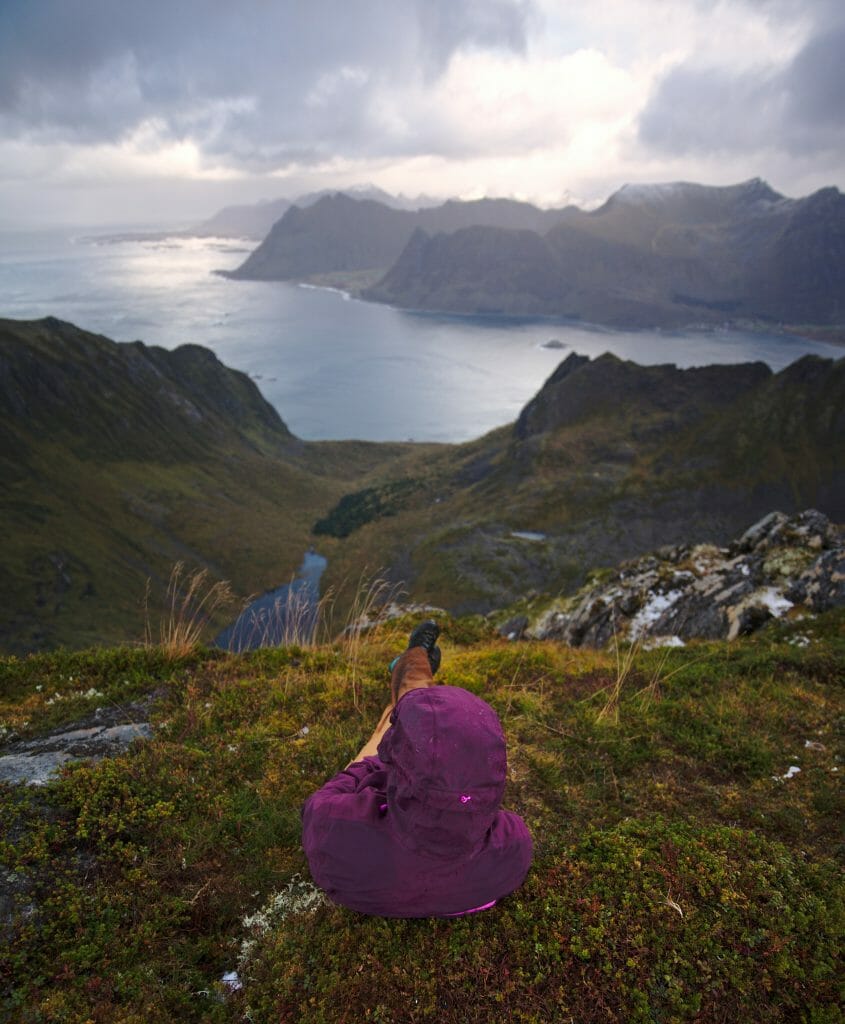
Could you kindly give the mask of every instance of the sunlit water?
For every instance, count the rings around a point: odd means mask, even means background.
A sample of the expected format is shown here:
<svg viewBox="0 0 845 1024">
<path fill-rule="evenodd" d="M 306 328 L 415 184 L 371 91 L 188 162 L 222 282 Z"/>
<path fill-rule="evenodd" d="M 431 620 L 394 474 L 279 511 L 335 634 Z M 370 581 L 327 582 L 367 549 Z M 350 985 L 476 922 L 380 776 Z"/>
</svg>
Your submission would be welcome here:
<svg viewBox="0 0 845 1024">
<path fill-rule="evenodd" d="M 843 353 L 835 346 L 783 336 L 733 331 L 628 332 L 547 320 L 524 321 L 417 314 L 348 299 L 338 292 L 281 283 L 231 281 L 214 274 L 214 269 L 232 269 L 243 261 L 250 245 L 221 240 L 95 243 L 81 232 L 0 233 L 0 316 L 28 319 L 51 315 L 120 341 L 137 340 L 170 348 L 189 342 L 209 346 L 226 364 L 249 373 L 294 433 L 305 439 L 467 440 L 512 420 L 569 351 L 595 356 L 606 351 L 647 364 L 671 362 L 683 366 L 763 360 L 776 371 L 809 351 L 838 359 Z M 542 347 L 551 338 L 563 343 L 562 350 Z"/>
</svg>

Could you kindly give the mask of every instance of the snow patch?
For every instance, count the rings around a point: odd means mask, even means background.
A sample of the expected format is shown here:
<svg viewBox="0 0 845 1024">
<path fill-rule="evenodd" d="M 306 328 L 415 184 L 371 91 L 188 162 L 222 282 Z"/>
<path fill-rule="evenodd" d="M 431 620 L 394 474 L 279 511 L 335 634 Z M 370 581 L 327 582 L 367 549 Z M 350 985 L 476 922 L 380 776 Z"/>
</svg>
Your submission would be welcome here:
<svg viewBox="0 0 845 1024">
<path fill-rule="evenodd" d="M 655 636 L 648 639 L 642 646 L 644 650 L 649 650 L 657 648 L 674 648 L 685 647 L 685 643 L 678 635 L 665 635 L 663 636 Z"/>
<path fill-rule="evenodd" d="M 629 635 L 632 640 L 639 638 L 650 627 L 655 624 L 664 613 L 675 604 L 682 595 L 682 590 L 673 590 L 664 594 L 658 593 L 652 593 L 646 603 L 637 613 L 631 621 L 629 629 Z"/>
<path fill-rule="evenodd" d="M 796 765 L 791 765 L 783 775 L 779 776 L 772 776 L 773 781 L 781 781 L 791 779 L 801 771 L 800 767 Z"/>
<path fill-rule="evenodd" d="M 687 186 L 682 182 L 669 182 L 665 183 L 625 183 L 611 198 L 623 199 L 634 203 L 660 201 L 684 192 Z"/>
<path fill-rule="evenodd" d="M 767 608 L 774 617 L 780 617 L 793 607 L 793 602 L 788 600 L 776 587 L 770 586 L 756 592 L 755 597 L 763 606 Z"/>
</svg>

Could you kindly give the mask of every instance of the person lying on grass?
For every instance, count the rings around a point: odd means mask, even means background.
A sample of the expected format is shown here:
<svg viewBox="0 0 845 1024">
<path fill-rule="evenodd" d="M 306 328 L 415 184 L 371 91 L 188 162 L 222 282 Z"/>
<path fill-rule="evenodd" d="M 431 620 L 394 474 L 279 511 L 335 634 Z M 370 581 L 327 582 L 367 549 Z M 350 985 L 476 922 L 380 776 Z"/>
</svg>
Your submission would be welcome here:
<svg viewBox="0 0 845 1024">
<path fill-rule="evenodd" d="M 307 799 L 302 807 L 303 845 L 313 879 L 333 902 L 365 914 L 389 917 L 451 917 L 486 909 L 522 885 L 532 860 L 532 839 L 521 817 L 501 809 L 506 777 L 506 745 L 498 715 L 485 701 L 461 687 L 435 684 L 433 676 L 440 664 L 439 627 L 430 619 L 413 629 L 407 650 L 391 664 L 391 699 L 372 735 L 354 760 Z"/>
</svg>

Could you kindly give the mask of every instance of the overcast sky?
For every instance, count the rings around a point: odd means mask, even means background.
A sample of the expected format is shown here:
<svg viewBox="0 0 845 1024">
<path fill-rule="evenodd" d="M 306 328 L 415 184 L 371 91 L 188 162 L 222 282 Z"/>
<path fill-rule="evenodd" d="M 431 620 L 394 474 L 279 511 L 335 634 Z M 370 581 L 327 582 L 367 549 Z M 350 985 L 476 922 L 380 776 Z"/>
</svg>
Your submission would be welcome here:
<svg viewBox="0 0 845 1024">
<path fill-rule="evenodd" d="M 571 201 L 592 206 L 625 182 L 688 180 L 724 185 L 760 175 L 786 195 L 802 195 L 825 185 L 845 186 L 845 2 L 839 0 L 284 0 L 0 0 L 0 224 L 190 221 L 209 215 L 222 205 L 371 182 L 397 194 L 511 195 L 553 206 Z"/>
</svg>

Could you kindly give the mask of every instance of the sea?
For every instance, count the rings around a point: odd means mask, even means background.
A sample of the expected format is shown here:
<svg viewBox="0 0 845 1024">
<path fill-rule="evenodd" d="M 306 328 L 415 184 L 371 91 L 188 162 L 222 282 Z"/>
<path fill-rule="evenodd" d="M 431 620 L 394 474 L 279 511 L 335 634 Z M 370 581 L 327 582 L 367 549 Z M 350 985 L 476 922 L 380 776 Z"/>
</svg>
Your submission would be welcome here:
<svg viewBox="0 0 845 1024">
<path fill-rule="evenodd" d="M 233 269 L 243 261 L 255 243 L 221 238 L 125 237 L 141 227 L 28 231 L 0 231 L 0 317 L 27 319 L 54 316 L 121 342 L 137 340 L 171 349 L 186 343 L 206 345 L 227 365 L 248 374 L 295 435 L 306 440 L 344 439 L 455 442 L 470 440 L 511 421 L 570 352 L 595 356 L 608 351 L 643 364 L 672 363 L 680 367 L 761 360 L 777 371 L 808 352 L 840 359 L 842 348 L 783 334 L 741 331 L 729 328 L 668 331 L 625 331 L 562 320 L 451 316 L 407 311 L 357 300 L 342 291 L 288 283 L 229 280 L 214 272 Z M 146 230 L 162 232 L 162 225 L 148 225 Z"/>
</svg>

